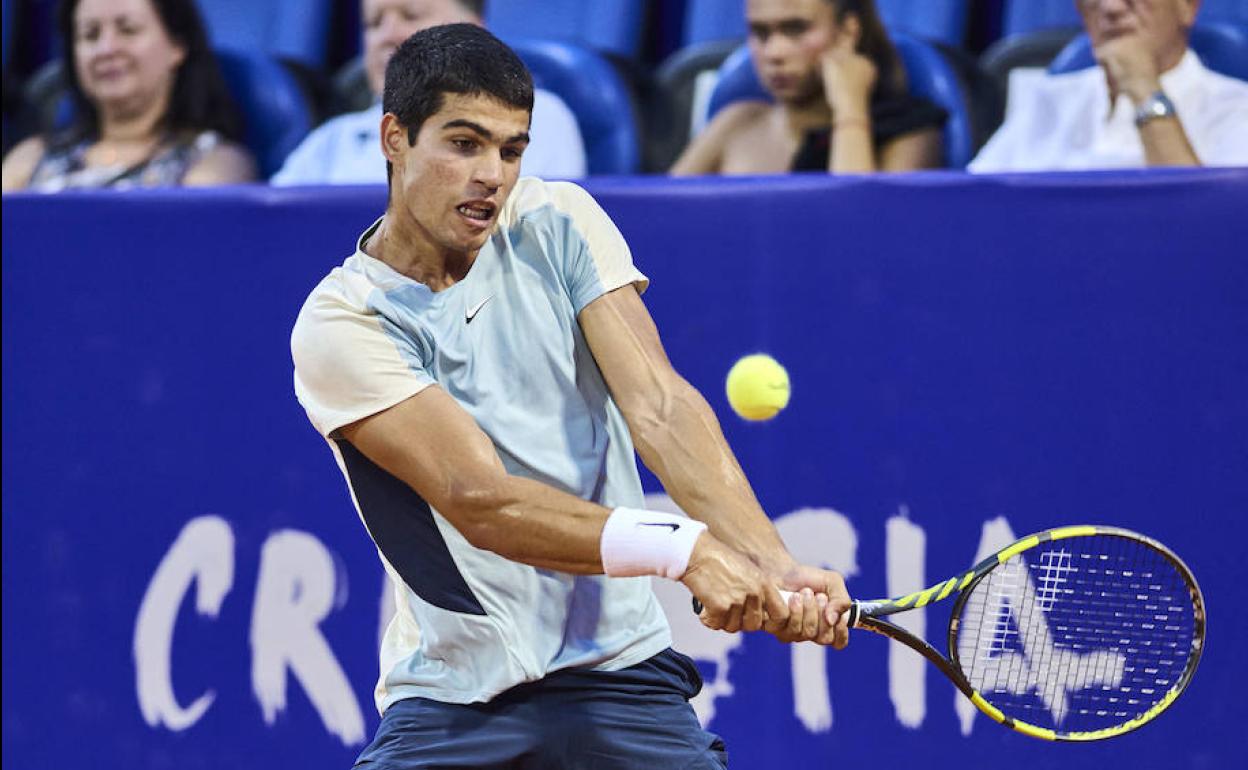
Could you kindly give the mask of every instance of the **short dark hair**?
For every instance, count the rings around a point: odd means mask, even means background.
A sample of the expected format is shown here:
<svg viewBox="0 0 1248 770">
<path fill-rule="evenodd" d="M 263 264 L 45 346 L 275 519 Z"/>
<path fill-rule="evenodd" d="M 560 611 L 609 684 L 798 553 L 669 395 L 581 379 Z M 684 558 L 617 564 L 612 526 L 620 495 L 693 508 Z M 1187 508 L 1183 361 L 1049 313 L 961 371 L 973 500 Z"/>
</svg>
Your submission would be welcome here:
<svg viewBox="0 0 1248 770">
<path fill-rule="evenodd" d="M 232 140 L 242 139 L 242 120 L 222 75 L 194 0 L 149 0 L 161 24 L 170 38 L 185 49 L 186 55 L 176 72 L 164 120 L 165 129 L 175 134 L 213 130 Z M 97 109 L 82 90 L 74 63 L 75 39 L 74 14 L 81 0 L 62 0 L 58 8 L 57 23 L 60 41 L 66 60 L 64 70 L 65 80 L 74 108 L 74 123 L 60 139 L 78 140 L 98 138 L 99 126 Z"/>
<path fill-rule="evenodd" d="M 399 46 L 389 60 L 385 73 L 382 104 L 383 111 L 395 115 L 399 123 L 407 128 L 409 145 L 414 145 L 420 129 L 426 120 L 443 107 L 445 94 L 487 95 L 511 107 L 532 112 L 534 87 L 531 75 L 514 51 L 487 30 L 474 24 L 460 23 L 432 27 L 416 33 Z"/>
</svg>

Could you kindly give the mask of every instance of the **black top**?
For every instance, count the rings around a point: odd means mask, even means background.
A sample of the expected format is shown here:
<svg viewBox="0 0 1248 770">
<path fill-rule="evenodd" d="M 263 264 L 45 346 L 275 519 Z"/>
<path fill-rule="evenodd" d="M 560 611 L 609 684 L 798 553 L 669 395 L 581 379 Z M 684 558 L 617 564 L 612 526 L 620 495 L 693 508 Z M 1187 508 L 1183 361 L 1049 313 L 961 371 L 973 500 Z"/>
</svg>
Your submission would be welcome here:
<svg viewBox="0 0 1248 770">
<path fill-rule="evenodd" d="M 873 100 L 870 107 L 873 144 L 876 148 L 894 138 L 915 131 L 928 128 L 943 128 L 949 114 L 929 99 L 908 95 Z M 809 131 L 794 156 L 791 166 L 791 171 L 827 171 L 829 159 L 831 127 Z"/>
</svg>

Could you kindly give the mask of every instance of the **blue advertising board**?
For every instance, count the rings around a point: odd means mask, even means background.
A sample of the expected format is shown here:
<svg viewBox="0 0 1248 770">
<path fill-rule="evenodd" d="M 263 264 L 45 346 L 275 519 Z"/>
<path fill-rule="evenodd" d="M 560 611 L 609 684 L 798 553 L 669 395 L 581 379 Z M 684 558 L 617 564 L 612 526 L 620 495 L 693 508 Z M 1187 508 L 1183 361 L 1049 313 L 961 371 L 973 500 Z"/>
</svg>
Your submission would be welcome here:
<svg viewBox="0 0 1248 770">
<path fill-rule="evenodd" d="M 596 180 L 587 185 L 619 225 L 653 284 L 645 296 L 676 367 L 709 398 L 761 501 L 798 557 L 843 571 L 854 596 L 905 594 L 949 576 L 1015 536 L 1052 526 L 1088 522 L 1131 527 L 1172 546 L 1200 578 L 1210 613 L 1208 646 L 1192 687 L 1157 723 L 1105 744 L 1072 746 L 1037 742 L 991 724 L 914 652 L 862 633 L 842 652 L 702 629 L 681 586 L 655 580 L 680 649 L 696 658 L 707 685 L 693 704 L 704 723 L 727 739 L 733 767 L 813 768 L 877 761 L 946 768 L 1009 758 L 1018 767 L 1205 768 L 1242 762 L 1248 671 L 1237 658 L 1248 624 L 1240 610 L 1248 504 L 1248 170 L 981 177 L 939 173 L 854 179 Z M 97 768 L 347 768 L 379 721 L 372 704 L 379 631 L 390 609 L 383 573 L 329 452 L 293 398 L 288 333 L 304 297 L 385 205 L 383 189 L 239 190 L 5 197 L 3 240 L 3 760 L 6 766 Z M 733 361 L 756 350 L 770 353 L 790 369 L 793 402 L 773 421 L 747 424 L 729 411 L 722 382 Z M 910 627 L 941 640 L 947 616 L 942 604 L 904 616 Z M 654 507 L 671 506 L 652 476 L 643 473 Z"/>
</svg>

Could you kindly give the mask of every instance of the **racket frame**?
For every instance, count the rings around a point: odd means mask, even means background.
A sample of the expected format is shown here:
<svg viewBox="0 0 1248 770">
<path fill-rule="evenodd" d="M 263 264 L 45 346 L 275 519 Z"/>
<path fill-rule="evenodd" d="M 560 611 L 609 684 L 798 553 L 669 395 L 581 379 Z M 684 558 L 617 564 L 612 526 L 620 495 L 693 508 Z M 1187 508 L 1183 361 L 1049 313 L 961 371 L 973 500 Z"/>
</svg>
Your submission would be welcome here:
<svg viewBox="0 0 1248 770">
<path fill-rule="evenodd" d="M 849 611 L 848 627 L 867 630 L 901 643 L 919 653 L 946 675 L 961 692 L 983 713 L 997 722 L 1029 736 L 1051 741 L 1084 742 L 1116 737 L 1136 729 L 1151 721 L 1172 704 L 1188 685 L 1197 667 L 1203 650 L 1206 628 L 1206 617 L 1203 597 L 1192 572 L 1178 556 L 1155 540 L 1126 529 L 1097 525 L 1079 525 L 1051 529 L 1026 536 L 985 559 L 966 572 L 950 578 L 922 591 L 896 598 L 870 601 L 854 600 Z M 993 570 L 1015 557 L 1044 543 L 1068 538 L 1103 535 L 1123 538 L 1142 543 L 1161 554 L 1185 580 L 1193 607 L 1192 649 L 1182 673 L 1163 697 L 1143 714 L 1118 725 L 1091 731 L 1061 731 L 1040 727 L 1006 715 L 987 700 L 972 686 L 962 670 L 957 650 L 957 635 L 963 608 L 977 584 Z M 923 607 L 951 596 L 957 594 L 952 610 L 947 637 L 949 655 L 943 654 L 927 642 L 886 619 L 887 616 Z"/>
</svg>

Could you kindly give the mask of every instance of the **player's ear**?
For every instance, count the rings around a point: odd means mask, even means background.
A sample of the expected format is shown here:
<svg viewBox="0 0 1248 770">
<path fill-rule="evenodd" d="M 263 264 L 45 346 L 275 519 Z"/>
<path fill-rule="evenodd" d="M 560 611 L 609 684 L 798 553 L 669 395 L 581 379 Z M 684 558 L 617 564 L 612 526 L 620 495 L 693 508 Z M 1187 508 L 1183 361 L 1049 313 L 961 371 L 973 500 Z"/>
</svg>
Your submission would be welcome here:
<svg viewBox="0 0 1248 770">
<path fill-rule="evenodd" d="M 380 130 L 381 151 L 387 160 L 393 164 L 399 164 L 402 158 L 411 145 L 408 140 L 408 128 L 400 123 L 396 115 L 388 112 L 383 115 Z"/>
</svg>

